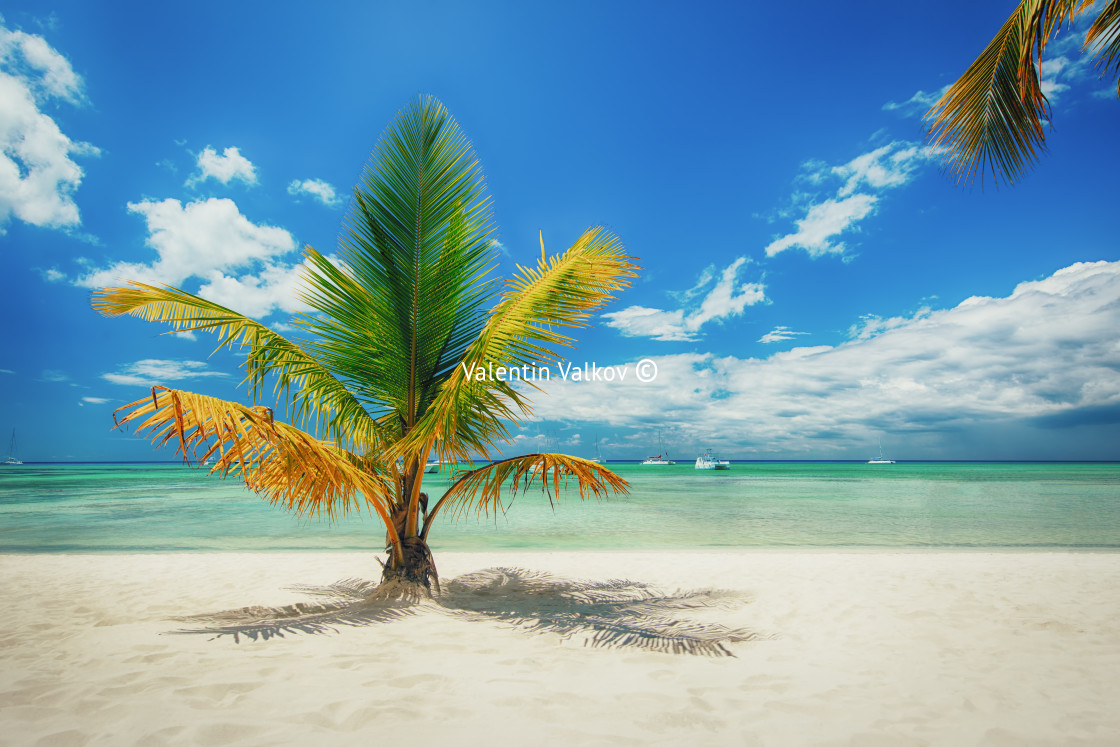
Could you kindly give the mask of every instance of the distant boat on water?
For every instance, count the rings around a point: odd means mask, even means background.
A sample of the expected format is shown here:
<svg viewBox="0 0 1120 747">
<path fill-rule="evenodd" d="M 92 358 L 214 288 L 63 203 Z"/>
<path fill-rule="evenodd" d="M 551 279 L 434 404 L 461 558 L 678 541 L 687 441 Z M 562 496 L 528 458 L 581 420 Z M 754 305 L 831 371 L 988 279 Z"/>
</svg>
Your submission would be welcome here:
<svg viewBox="0 0 1120 747">
<path fill-rule="evenodd" d="M 881 438 L 879 440 L 879 457 L 868 460 L 867 464 L 896 464 L 895 460 L 888 459 L 884 456 L 882 447 Z"/>
<path fill-rule="evenodd" d="M 438 472 L 441 465 L 439 461 L 433 459 L 426 462 L 424 466 L 420 469 L 422 473 L 434 473 Z M 398 468 L 403 471 L 404 467 L 404 460 L 399 458 L 396 463 Z"/>
<path fill-rule="evenodd" d="M 659 455 L 648 457 L 640 463 L 640 465 L 649 466 L 655 466 L 674 465 L 677 463 L 669 459 L 668 451 L 663 446 L 661 440 L 661 432 L 659 428 L 659 433 L 658 437 L 659 443 Z"/>
<path fill-rule="evenodd" d="M 696 460 L 695 469 L 700 470 L 729 470 L 731 467 L 729 460 L 722 460 L 712 454 L 712 450 L 708 449 Z"/>
<path fill-rule="evenodd" d="M 594 463 L 601 464 L 605 464 L 606 462 L 605 458 L 602 456 L 601 451 L 599 445 L 599 441 L 596 437 L 595 444 L 595 456 L 591 459 Z"/>
<path fill-rule="evenodd" d="M 10 442 L 9 453 L 6 460 L 2 464 L 6 466 L 14 466 L 21 465 L 24 463 L 19 459 L 16 444 L 16 439 L 15 430 L 13 429 Z"/>
</svg>

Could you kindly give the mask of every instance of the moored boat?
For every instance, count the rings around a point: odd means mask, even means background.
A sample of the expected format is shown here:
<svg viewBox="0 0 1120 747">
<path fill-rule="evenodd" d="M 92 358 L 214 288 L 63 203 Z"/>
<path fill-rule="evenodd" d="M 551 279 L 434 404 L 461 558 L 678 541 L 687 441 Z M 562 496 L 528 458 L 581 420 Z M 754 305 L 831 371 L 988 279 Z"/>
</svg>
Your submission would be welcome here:
<svg viewBox="0 0 1120 747">
<path fill-rule="evenodd" d="M 881 438 L 879 441 L 879 457 L 868 460 L 867 464 L 896 464 L 895 460 L 889 459 L 886 458 L 883 453 Z"/>
<path fill-rule="evenodd" d="M 664 449 L 661 439 L 661 433 L 659 428 L 659 454 L 655 456 L 649 456 L 639 464 L 645 466 L 657 466 L 676 465 L 675 461 L 670 460 L 668 450 Z"/>
<path fill-rule="evenodd" d="M 15 430 L 13 429 L 11 437 L 8 456 L 4 462 L 0 463 L 5 466 L 16 466 L 24 464 L 19 458 L 16 446 L 16 439 Z"/>
<path fill-rule="evenodd" d="M 593 462 L 599 464 L 605 464 L 606 461 L 602 454 L 599 445 L 599 441 L 596 437 L 595 444 L 595 456 L 590 460 Z"/>
<path fill-rule="evenodd" d="M 709 449 L 696 459 L 695 468 L 698 470 L 729 470 L 731 467 L 729 460 L 722 460 L 713 454 L 711 449 Z"/>
</svg>

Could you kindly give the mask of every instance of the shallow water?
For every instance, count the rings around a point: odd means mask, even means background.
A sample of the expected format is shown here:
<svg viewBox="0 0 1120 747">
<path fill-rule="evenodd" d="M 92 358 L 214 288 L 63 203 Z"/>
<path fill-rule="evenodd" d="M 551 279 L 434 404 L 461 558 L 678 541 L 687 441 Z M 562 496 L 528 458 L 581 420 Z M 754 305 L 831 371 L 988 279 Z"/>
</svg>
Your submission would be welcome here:
<svg viewBox="0 0 1120 747">
<path fill-rule="evenodd" d="M 434 550 L 567 549 L 667 549 L 789 547 L 1120 549 L 1120 463 L 907 463 L 891 465 L 827 462 L 740 462 L 727 472 L 697 472 L 690 462 L 669 467 L 642 467 L 633 463 L 608 465 L 631 483 L 631 494 L 606 501 L 580 501 L 575 490 L 563 491 L 554 508 L 538 489 L 516 495 L 499 516 L 443 516 L 429 535 Z M 351 515 L 333 523 L 298 518 L 248 492 L 238 484 L 181 464 L 35 464 L 0 468 L 0 552 L 119 551 L 379 550 L 385 533 L 375 515 Z M 426 476 L 426 491 L 435 499 L 448 484 L 447 474 Z"/>
</svg>

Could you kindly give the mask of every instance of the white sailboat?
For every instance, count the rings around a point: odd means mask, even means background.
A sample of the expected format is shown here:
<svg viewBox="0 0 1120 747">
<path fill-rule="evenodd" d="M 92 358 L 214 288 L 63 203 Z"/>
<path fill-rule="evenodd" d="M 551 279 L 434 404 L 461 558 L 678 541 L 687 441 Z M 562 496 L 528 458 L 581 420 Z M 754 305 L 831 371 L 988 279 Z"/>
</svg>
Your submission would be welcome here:
<svg viewBox="0 0 1120 747">
<path fill-rule="evenodd" d="M 0 464 L 8 466 L 14 466 L 21 465 L 24 463 L 18 458 L 18 454 L 16 446 L 16 439 L 15 430 L 13 429 L 10 442 L 9 453 L 6 460 Z"/>
<path fill-rule="evenodd" d="M 605 458 L 603 457 L 599 446 L 599 441 L 597 437 L 595 440 L 595 456 L 590 460 L 593 462 L 599 464 L 605 464 L 606 462 Z"/>
<path fill-rule="evenodd" d="M 659 428 L 659 455 L 648 457 L 639 464 L 645 466 L 659 466 L 674 465 L 677 463 L 668 458 L 668 451 L 663 446 L 661 440 L 661 432 Z"/>
<path fill-rule="evenodd" d="M 711 449 L 707 449 L 702 455 L 697 458 L 695 465 L 695 469 L 700 470 L 729 470 L 731 467 L 729 460 L 721 460 L 713 454 Z"/>
<path fill-rule="evenodd" d="M 884 456 L 882 447 L 881 438 L 879 440 L 879 457 L 868 460 L 867 464 L 896 464 L 895 460 L 888 459 Z"/>
</svg>

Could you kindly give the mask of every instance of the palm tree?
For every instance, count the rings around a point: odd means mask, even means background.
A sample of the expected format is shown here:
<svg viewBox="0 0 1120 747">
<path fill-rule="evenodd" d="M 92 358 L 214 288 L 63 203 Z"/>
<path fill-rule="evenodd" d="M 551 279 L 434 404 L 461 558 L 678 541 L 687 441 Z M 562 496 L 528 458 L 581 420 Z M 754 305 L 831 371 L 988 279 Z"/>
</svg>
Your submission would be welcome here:
<svg viewBox="0 0 1120 747">
<path fill-rule="evenodd" d="M 634 277 L 636 268 L 614 237 L 600 228 L 589 229 L 565 252 L 546 258 L 543 239 L 536 267 L 524 267 L 499 290 L 487 276 L 494 255 L 489 199 L 470 143 L 439 101 L 421 97 L 402 110 L 383 135 L 355 191 L 336 260 L 307 247 L 301 297 L 310 310 L 290 321 L 298 335 L 287 338 L 257 321 L 180 289 L 136 283 L 95 290 L 92 305 L 107 316 L 126 314 L 169 324 L 172 332 L 205 330 L 216 334 L 222 347 L 244 353 L 250 395 L 259 404 L 270 384 L 290 423 L 275 418 L 272 410 L 156 385 L 149 396 L 125 406 L 117 426 L 132 423 L 159 445 L 173 444 L 184 458 L 215 459 L 213 472 L 240 478 L 250 490 L 301 515 L 334 517 L 366 506 L 385 523 L 387 553 L 378 596 L 416 598 L 439 586 L 427 538 L 436 516 L 452 511 L 500 509 L 502 486 L 526 487 L 538 480 L 551 499 L 568 478 L 575 478 L 581 498 L 627 490 L 627 482 L 595 462 L 561 454 L 533 453 L 476 466 L 512 440 L 510 428 L 532 412 L 524 391 L 501 379 L 468 375 L 491 366 L 549 365 L 563 359 L 557 349 L 573 342 L 559 329 L 580 326 Z M 429 510 L 423 468 L 431 454 L 442 461 L 470 463 Z"/>
<path fill-rule="evenodd" d="M 1041 120 L 1050 121 L 1049 103 L 1042 90 L 1041 71 L 1042 58 L 1047 42 L 1066 24 L 1093 7 L 1093 0 L 1022 0 L 994 38 L 961 77 L 948 88 L 925 117 L 932 121 L 928 139 L 947 150 L 949 171 L 959 182 L 972 181 L 978 169 L 982 176 L 991 168 L 993 179 L 1015 183 L 1033 164 L 1046 142 Z M 1120 0 L 1112 0 L 1103 7 L 1086 34 L 1083 49 L 1090 49 L 1101 76 L 1120 72 Z"/>
</svg>

